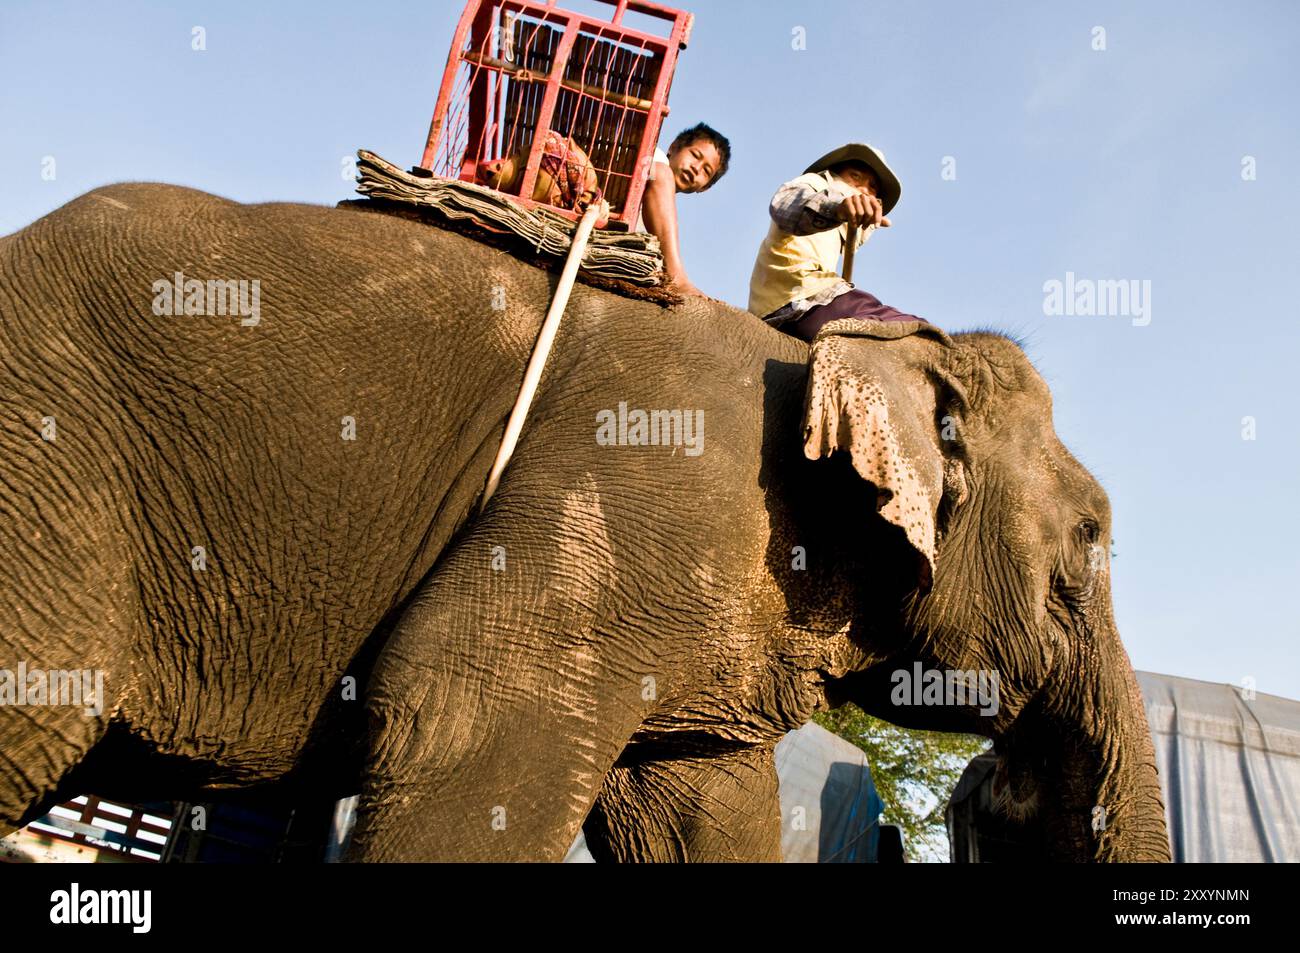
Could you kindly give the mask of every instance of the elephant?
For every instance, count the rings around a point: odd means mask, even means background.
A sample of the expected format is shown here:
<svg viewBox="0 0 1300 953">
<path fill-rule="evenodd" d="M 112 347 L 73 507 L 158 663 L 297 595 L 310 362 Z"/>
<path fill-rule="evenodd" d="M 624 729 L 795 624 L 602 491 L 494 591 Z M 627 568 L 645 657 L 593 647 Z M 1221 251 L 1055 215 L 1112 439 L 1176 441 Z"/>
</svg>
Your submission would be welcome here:
<svg viewBox="0 0 1300 953">
<path fill-rule="evenodd" d="M 1170 859 L 1155 759 L 1136 682 L 1111 611 L 1108 497 L 1054 434 L 1049 389 L 1015 341 L 991 330 L 949 334 L 928 323 L 830 322 L 809 346 L 720 301 L 695 298 L 669 308 L 581 285 L 575 287 L 518 446 L 490 500 L 482 490 L 557 277 L 454 232 L 387 214 L 286 203 L 245 205 L 175 185 L 121 184 L 93 190 L 0 242 L 0 365 L 3 375 L 0 667 L 103 675 L 95 705 L 0 697 L 0 834 L 84 790 L 129 800 L 361 796 L 348 860 L 560 860 L 581 829 L 597 861 L 777 861 L 782 822 L 772 749 L 817 712 L 851 702 L 895 724 L 988 736 L 1001 756 L 998 789 L 1007 813 L 1041 820 L 1052 858 L 1082 862 Z M 995 678 L 996 705 L 957 693 L 899 692 L 911 672 Z"/>
</svg>

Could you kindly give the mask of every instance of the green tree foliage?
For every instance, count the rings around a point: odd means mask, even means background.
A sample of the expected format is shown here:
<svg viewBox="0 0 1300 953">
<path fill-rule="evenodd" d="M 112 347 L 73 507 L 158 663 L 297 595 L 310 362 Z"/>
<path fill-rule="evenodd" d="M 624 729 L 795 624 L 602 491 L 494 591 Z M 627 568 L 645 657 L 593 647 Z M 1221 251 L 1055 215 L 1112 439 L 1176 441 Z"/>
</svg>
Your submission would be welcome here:
<svg viewBox="0 0 1300 953">
<path fill-rule="evenodd" d="M 816 722 L 863 750 L 866 754 L 874 784 L 884 805 L 883 823 L 898 824 L 902 829 L 908 861 L 947 861 L 949 856 L 944 810 L 961 773 L 972 758 L 989 747 L 989 740 L 980 736 L 905 729 L 869 716 L 853 705 L 847 704 L 840 708 L 813 716 Z"/>
</svg>

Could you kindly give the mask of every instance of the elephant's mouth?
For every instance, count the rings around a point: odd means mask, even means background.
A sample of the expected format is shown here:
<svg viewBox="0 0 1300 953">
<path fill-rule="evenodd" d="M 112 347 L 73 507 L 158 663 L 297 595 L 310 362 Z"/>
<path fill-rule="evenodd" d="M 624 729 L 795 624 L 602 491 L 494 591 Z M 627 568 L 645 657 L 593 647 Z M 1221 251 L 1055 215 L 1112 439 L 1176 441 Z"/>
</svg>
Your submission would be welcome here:
<svg viewBox="0 0 1300 953">
<path fill-rule="evenodd" d="M 1043 788 L 1048 783 L 1050 768 L 1046 752 L 1051 750 L 1038 727 L 1041 714 L 1036 698 L 1021 711 L 1009 727 L 994 738 L 994 751 L 997 756 L 991 787 L 994 810 L 1015 823 L 1025 823 L 1036 817 L 1046 800 Z"/>
<path fill-rule="evenodd" d="M 1019 769 L 1019 765 L 1000 755 L 994 773 L 991 787 L 994 809 L 1000 814 L 1017 823 L 1024 823 L 1036 816 L 1039 810 L 1039 786 L 1032 775 Z"/>
<path fill-rule="evenodd" d="M 1149 737 L 1130 738 L 1110 728 L 1098 733 L 1048 717 L 1041 704 L 1032 704 L 993 744 L 998 758 L 990 783 L 994 811 L 1020 828 L 1025 844 L 1036 844 L 1043 860 L 1077 862 L 1129 860 L 1158 861 L 1170 859 L 1163 807 Z M 1137 730 L 1146 733 L 1144 721 Z"/>
</svg>

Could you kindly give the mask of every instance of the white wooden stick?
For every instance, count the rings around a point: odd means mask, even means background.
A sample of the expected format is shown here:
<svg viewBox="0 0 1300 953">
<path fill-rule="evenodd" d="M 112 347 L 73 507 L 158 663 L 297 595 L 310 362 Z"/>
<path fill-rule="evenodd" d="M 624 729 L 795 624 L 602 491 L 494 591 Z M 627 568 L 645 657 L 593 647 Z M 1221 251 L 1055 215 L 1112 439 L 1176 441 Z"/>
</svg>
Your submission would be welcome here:
<svg viewBox="0 0 1300 953">
<path fill-rule="evenodd" d="M 844 259 L 843 272 L 842 276 L 845 281 L 851 281 L 857 242 L 857 226 L 849 225 L 847 232 L 847 239 L 844 252 Z"/>
<path fill-rule="evenodd" d="M 575 231 L 562 273 L 530 358 L 519 393 L 506 425 L 502 441 L 490 471 L 480 505 L 480 511 L 485 507 L 498 486 L 499 480 L 515 449 L 570 295 L 591 232 L 602 210 L 601 203 L 594 203 L 587 208 Z"/>
</svg>

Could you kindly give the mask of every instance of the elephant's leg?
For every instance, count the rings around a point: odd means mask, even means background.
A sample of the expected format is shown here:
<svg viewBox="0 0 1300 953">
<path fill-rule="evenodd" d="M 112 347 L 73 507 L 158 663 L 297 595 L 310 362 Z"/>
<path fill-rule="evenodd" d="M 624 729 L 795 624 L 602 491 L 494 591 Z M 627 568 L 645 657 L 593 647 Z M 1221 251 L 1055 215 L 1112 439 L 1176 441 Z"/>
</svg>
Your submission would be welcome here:
<svg viewBox="0 0 1300 953">
<path fill-rule="evenodd" d="M 671 861 L 710 862 L 781 861 L 781 814 L 773 745 L 758 745 L 735 750 L 719 757 L 640 761 L 621 760 L 608 775 L 584 828 L 589 850 L 598 862 Z"/>
<path fill-rule="evenodd" d="M 0 707 L 0 838 L 46 814 L 57 803 L 80 792 L 59 792 L 59 782 L 101 738 L 106 726 L 104 719 L 86 716 L 79 710 L 71 708 L 27 708 L 6 704 Z"/>
<path fill-rule="evenodd" d="M 4 504 L 0 504 L 0 550 L 7 554 L 0 562 L 0 837 L 43 815 L 59 800 L 82 792 L 61 791 L 59 784 L 101 738 L 132 680 L 129 652 L 137 604 L 126 551 L 106 520 L 110 508 L 75 500 L 67 484 L 38 487 L 26 494 L 12 485 L 27 472 L 8 473 Z"/>
<path fill-rule="evenodd" d="M 561 860 L 572 843 L 608 769 L 644 716 L 640 674 L 617 647 L 620 636 L 608 601 L 616 587 L 590 575 L 602 563 L 599 552 L 574 545 L 578 533 L 589 544 L 586 528 L 560 517 L 553 523 L 529 526 L 528 541 L 497 550 L 498 541 L 521 538 L 489 522 L 478 526 L 451 552 L 400 619 L 380 655 L 367 690 L 370 749 L 349 860 Z"/>
</svg>

